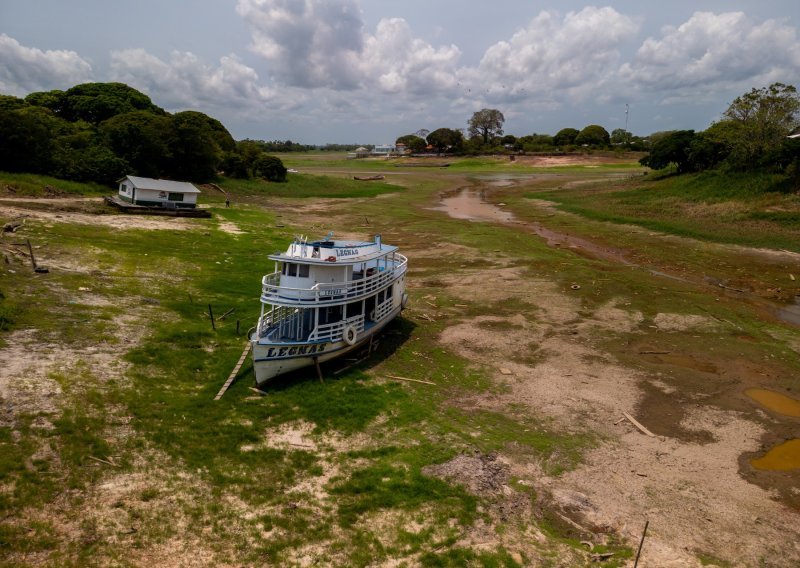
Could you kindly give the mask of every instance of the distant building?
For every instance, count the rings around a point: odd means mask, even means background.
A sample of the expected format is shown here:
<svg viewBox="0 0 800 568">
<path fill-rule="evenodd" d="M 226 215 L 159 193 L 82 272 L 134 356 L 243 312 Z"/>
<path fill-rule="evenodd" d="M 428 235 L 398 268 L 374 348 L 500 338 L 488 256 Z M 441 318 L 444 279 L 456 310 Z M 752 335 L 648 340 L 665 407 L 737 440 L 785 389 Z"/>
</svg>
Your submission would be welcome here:
<svg viewBox="0 0 800 568">
<path fill-rule="evenodd" d="M 390 156 L 399 154 L 397 148 L 393 145 L 378 145 L 374 147 L 370 155 L 377 156 Z"/>
<path fill-rule="evenodd" d="M 134 176 L 127 176 L 119 180 L 119 199 L 137 205 L 172 209 L 183 208 L 195 208 L 197 204 L 197 196 L 200 192 L 193 184 L 186 182 L 147 178 Z"/>
<path fill-rule="evenodd" d="M 364 158 L 369 157 L 370 153 L 370 149 L 363 147 L 358 147 L 355 151 L 348 153 L 347 158 L 349 159 L 360 158 Z"/>
</svg>

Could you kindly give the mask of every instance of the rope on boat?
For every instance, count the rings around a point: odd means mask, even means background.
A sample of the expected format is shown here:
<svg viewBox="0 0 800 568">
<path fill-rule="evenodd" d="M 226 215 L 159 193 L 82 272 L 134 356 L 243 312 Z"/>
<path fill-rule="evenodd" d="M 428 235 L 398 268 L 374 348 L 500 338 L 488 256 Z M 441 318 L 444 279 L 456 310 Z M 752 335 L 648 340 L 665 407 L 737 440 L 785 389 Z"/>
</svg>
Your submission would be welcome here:
<svg viewBox="0 0 800 568">
<path fill-rule="evenodd" d="M 251 348 L 251 343 L 248 341 L 240 358 L 227 380 L 221 388 L 217 394 L 214 399 L 215 401 L 220 399 L 224 394 L 230 386 L 239 372 L 241 367 L 243 364 Z"/>
</svg>

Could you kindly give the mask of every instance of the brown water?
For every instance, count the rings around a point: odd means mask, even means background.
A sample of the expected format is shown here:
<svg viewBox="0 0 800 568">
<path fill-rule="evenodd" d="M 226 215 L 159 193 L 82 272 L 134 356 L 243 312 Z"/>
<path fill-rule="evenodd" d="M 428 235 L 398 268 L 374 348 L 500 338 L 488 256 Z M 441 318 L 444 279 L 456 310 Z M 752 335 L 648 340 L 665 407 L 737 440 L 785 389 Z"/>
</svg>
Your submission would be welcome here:
<svg viewBox="0 0 800 568">
<path fill-rule="evenodd" d="M 757 402 L 764 407 L 774 412 L 787 416 L 796 417 L 800 417 L 800 401 L 780 393 L 771 390 L 756 388 L 752 388 L 745 391 L 746 395 Z"/>
<path fill-rule="evenodd" d="M 793 439 L 773 447 L 763 457 L 752 459 L 750 463 L 754 468 L 762 470 L 781 471 L 800 468 L 800 439 Z"/>
</svg>

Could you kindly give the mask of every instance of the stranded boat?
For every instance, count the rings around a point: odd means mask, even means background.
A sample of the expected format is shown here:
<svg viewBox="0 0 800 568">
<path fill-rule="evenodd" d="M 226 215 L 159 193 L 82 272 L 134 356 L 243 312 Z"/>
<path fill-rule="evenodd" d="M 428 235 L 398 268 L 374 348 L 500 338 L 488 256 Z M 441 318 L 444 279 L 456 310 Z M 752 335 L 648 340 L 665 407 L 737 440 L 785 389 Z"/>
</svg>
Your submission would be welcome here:
<svg viewBox="0 0 800 568">
<path fill-rule="evenodd" d="M 364 242 L 332 240 L 332 232 L 324 240 L 311 242 L 299 237 L 283 252 L 267 257 L 276 262 L 275 271 L 262 278 L 261 315 L 256 326 L 250 335 L 256 380 L 259 385 L 280 374 L 317 363 L 324 362 L 347 353 L 367 341 L 402 311 L 409 299 L 405 291 L 406 257 L 399 253 L 397 247 L 382 244 L 380 235 L 376 235 L 374 242 Z"/>
</svg>

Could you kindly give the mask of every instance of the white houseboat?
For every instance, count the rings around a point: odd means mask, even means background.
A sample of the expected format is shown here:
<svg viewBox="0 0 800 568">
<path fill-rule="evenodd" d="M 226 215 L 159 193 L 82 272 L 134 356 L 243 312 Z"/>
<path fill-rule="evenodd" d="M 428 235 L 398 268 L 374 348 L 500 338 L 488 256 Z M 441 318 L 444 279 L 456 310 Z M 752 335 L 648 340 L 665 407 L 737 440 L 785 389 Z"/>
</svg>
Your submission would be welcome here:
<svg viewBox="0 0 800 568">
<path fill-rule="evenodd" d="M 275 271 L 262 277 L 262 309 L 258 323 L 250 335 L 256 380 L 259 385 L 278 375 L 303 367 L 324 362 L 347 353 L 367 341 L 402 311 L 408 298 L 405 292 L 406 257 L 399 253 L 397 247 L 383 244 L 378 234 L 373 242 L 332 240 L 332 232 L 325 240 L 309 242 L 304 238 L 297 238 L 285 252 L 273 254 L 267 258 L 275 261 Z"/>
</svg>

